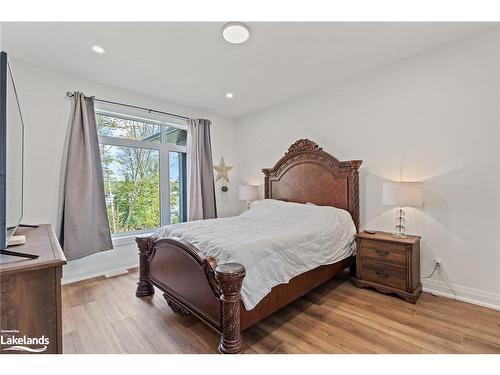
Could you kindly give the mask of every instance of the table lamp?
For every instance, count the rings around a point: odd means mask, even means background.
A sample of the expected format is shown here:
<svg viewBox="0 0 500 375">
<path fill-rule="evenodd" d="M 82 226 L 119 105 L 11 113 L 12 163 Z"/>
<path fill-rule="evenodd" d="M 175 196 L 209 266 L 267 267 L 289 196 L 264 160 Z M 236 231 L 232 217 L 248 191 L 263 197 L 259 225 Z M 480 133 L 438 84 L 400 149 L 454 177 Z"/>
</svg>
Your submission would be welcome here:
<svg viewBox="0 0 500 375">
<path fill-rule="evenodd" d="M 395 206 L 399 207 L 398 215 L 396 219 L 395 231 L 393 236 L 399 238 L 406 238 L 405 231 L 406 230 L 405 223 L 405 214 L 404 207 L 420 207 L 423 203 L 423 191 L 421 182 L 388 182 L 383 184 L 383 204 L 386 205 Z"/>
<path fill-rule="evenodd" d="M 239 187 L 239 200 L 241 200 L 246 201 L 247 209 L 247 210 L 250 209 L 250 205 L 252 201 L 258 200 L 259 195 L 258 190 L 258 186 L 254 185 L 242 185 L 240 186 Z"/>
</svg>

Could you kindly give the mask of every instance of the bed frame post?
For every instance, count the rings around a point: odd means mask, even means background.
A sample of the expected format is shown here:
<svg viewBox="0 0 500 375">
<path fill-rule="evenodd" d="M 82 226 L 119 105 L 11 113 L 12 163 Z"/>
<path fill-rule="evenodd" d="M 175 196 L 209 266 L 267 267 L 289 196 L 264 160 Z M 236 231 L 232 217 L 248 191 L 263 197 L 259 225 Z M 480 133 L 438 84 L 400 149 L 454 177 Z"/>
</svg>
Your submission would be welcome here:
<svg viewBox="0 0 500 375">
<path fill-rule="evenodd" d="M 156 237 L 137 237 L 135 240 L 138 245 L 139 251 L 139 279 L 137 284 L 136 295 L 138 297 L 143 297 L 155 294 L 154 293 L 154 288 L 152 283 L 148 280 L 147 276 L 149 273 L 149 264 L 148 260 L 151 255 L 153 251 L 153 243 Z"/>
<path fill-rule="evenodd" d="M 215 270 L 215 276 L 221 293 L 219 298 L 222 304 L 221 339 L 219 345 L 219 351 L 224 354 L 237 354 L 243 352 L 244 346 L 240 326 L 240 293 L 243 280 L 245 276 L 245 267 L 237 263 L 229 263 L 218 265 Z"/>
<path fill-rule="evenodd" d="M 362 163 L 362 160 L 353 160 L 349 162 L 351 169 L 351 199 L 349 203 L 350 209 L 349 209 L 356 228 L 356 232 L 359 232 L 360 220 L 359 194 L 359 168 Z M 357 273 L 356 262 L 355 260 L 354 262 L 349 268 L 349 272 L 351 277 L 356 277 Z"/>
</svg>

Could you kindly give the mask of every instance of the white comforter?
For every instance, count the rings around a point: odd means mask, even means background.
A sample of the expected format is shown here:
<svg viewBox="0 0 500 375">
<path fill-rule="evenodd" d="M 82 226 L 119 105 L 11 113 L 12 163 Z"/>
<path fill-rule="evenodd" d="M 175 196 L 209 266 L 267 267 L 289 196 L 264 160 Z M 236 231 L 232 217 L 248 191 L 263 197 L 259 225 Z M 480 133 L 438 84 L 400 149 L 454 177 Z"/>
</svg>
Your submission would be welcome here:
<svg viewBox="0 0 500 375">
<path fill-rule="evenodd" d="M 246 269 L 241 295 L 246 309 L 251 310 L 277 285 L 288 282 L 293 277 L 322 265 L 334 263 L 352 255 L 354 247 L 355 226 L 350 215 L 347 211 L 335 208 L 285 202 L 268 199 L 261 202 L 246 212 L 236 217 L 196 221 L 165 226 L 159 229 L 156 234 L 160 237 L 178 237 L 191 243 L 207 256 L 213 256 L 219 264 L 231 262 L 242 263 Z"/>
</svg>

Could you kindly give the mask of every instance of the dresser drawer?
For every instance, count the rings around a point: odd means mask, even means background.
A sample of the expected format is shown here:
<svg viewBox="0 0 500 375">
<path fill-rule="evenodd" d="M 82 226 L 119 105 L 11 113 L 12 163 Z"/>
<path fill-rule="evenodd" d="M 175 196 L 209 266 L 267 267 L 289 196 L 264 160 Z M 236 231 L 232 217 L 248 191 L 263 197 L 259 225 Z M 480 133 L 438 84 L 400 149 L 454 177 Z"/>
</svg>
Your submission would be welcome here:
<svg viewBox="0 0 500 375">
<path fill-rule="evenodd" d="M 402 266 L 406 266 L 406 261 L 407 253 L 404 247 L 399 245 L 388 243 L 366 240 L 362 240 L 360 243 L 360 247 L 359 251 L 362 258 L 366 258 L 374 260 L 385 263 L 397 265 Z"/>
<path fill-rule="evenodd" d="M 380 263 L 364 258 L 361 262 L 361 277 L 365 280 L 370 281 L 400 289 L 406 289 L 406 268 L 403 268 L 392 265 Z"/>
</svg>

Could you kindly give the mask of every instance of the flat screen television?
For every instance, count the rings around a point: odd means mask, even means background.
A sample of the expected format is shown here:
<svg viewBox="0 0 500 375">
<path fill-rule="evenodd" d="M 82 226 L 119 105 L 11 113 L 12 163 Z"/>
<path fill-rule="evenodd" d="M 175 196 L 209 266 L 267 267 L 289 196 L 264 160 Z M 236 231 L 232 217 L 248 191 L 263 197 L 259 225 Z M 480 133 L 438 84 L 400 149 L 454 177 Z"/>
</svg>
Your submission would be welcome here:
<svg viewBox="0 0 500 375">
<path fill-rule="evenodd" d="M 21 110 L 13 77 L 11 66 L 6 53 L 2 51 L 0 54 L 0 249 L 5 249 L 20 223 L 23 216 L 24 139 L 24 127 Z"/>
</svg>

